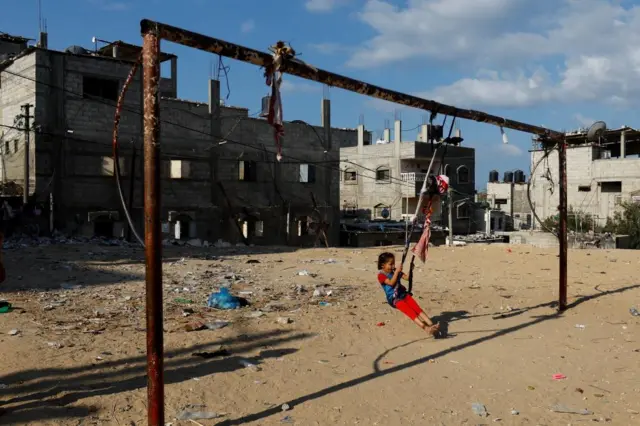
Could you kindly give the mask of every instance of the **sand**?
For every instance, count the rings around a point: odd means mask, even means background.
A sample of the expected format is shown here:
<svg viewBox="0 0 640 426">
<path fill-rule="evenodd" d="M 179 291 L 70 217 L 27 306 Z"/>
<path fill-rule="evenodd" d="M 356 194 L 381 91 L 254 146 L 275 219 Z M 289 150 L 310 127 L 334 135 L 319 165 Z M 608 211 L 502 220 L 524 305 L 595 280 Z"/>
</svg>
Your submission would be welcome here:
<svg viewBox="0 0 640 426">
<path fill-rule="evenodd" d="M 640 307 L 639 257 L 636 251 L 570 251 L 568 312 L 557 316 L 557 252 L 523 246 L 477 245 L 464 247 L 431 249 L 428 264 L 416 266 L 414 296 L 429 314 L 447 321 L 450 338 L 434 340 L 388 304 L 376 282 L 376 259 L 379 249 L 205 248 L 165 247 L 164 280 L 166 422 L 175 426 L 197 424 L 176 418 L 182 410 L 216 413 L 219 418 L 195 420 L 200 425 L 356 425 L 458 425 L 462 424 L 563 425 L 595 421 L 618 425 L 640 424 L 640 318 L 632 316 L 629 308 Z M 147 425 L 144 266 L 140 249 L 92 245 L 62 245 L 21 248 L 5 252 L 8 279 L 0 288 L 0 297 L 13 303 L 15 311 L 0 315 L 0 424 L 59 425 Z M 206 308 L 208 294 L 228 282 L 234 294 L 242 292 L 252 306 L 231 312 Z M 186 331 L 197 325 L 217 321 L 231 322 L 225 329 Z M 206 359 L 192 354 L 226 349 L 228 355 Z M 485 407 L 487 416 L 478 416 L 472 408 L 475 402 Z M 315 287 L 331 295 L 313 297 Z M 259 371 L 241 365 L 247 361 L 259 367 Z M 554 408 L 580 414 L 556 413 Z M 389 249 L 399 254 L 401 246 Z"/>
</svg>

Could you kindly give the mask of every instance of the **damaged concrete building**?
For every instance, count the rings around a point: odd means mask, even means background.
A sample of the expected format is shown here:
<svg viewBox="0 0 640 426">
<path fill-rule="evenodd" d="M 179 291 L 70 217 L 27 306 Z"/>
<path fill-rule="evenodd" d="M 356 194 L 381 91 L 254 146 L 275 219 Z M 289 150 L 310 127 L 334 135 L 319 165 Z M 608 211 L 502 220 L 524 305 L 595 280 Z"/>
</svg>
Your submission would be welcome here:
<svg viewBox="0 0 640 426">
<path fill-rule="evenodd" d="M 354 143 L 341 145 L 340 156 L 342 176 L 340 184 L 343 219 L 357 218 L 367 220 L 401 220 L 414 215 L 419 197 L 419 193 L 427 173 L 434 149 L 438 144 L 432 145 L 429 141 L 429 125 L 423 124 L 415 140 L 402 140 L 402 120 L 396 120 L 394 124 L 394 139 L 391 141 L 391 129 L 384 129 L 383 138 L 373 143 L 371 132 L 366 131 L 364 125 L 358 126 L 358 138 Z M 441 170 L 441 161 L 443 171 L 449 178 L 453 193 L 452 228 L 456 234 L 466 234 L 475 232 L 475 223 L 473 219 L 475 184 L 475 150 L 470 147 L 453 145 L 447 146 L 446 155 L 442 156 L 442 150 L 436 151 L 432 174 Z M 433 221 L 447 227 L 447 205 L 434 207 Z M 442 140 L 442 127 L 434 125 L 431 131 L 437 133 L 436 140 Z M 461 138 L 459 130 L 454 137 Z"/>
<path fill-rule="evenodd" d="M 250 115 L 248 109 L 225 106 L 220 99 L 220 86 L 217 80 L 202 81 L 203 92 L 208 91 L 208 103 L 186 101 L 178 98 L 177 56 L 162 52 L 161 59 L 168 72 L 160 81 L 160 111 L 163 166 L 162 199 L 163 231 L 168 238 L 267 244 L 306 245 L 314 242 L 314 223 L 330 223 L 329 244 L 337 244 L 339 236 L 339 146 L 357 143 L 356 130 L 330 128 L 330 101 L 322 100 L 321 108 L 322 126 L 315 126 L 299 121 L 285 123 L 284 158 L 280 164 L 275 160 L 273 130 L 264 118 Z M 43 206 L 43 229 L 86 235 L 121 237 L 128 228 L 115 182 L 112 138 L 115 104 L 127 76 L 140 53 L 141 47 L 118 41 L 90 51 L 76 45 L 61 51 L 48 49 L 46 34 L 36 46 L 19 45 L 0 64 L 0 119 L 2 139 L 2 179 L 23 185 L 28 174 L 30 200 Z M 143 230 L 141 73 L 139 69 L 126 94 L 120 127 L 120 168 L 124 193 L 137 229 Z M 31 104 L 34 127 L 30 133 L 29 164 L 26 174 L 24 164 L 25 133 L 15 126 L 15 118 L 25 103 Z"/>
<path fill-rule="evenodd" d="M 568 206 L 572 214 L 580 216 L 587 215 L 593 218 L 595 226 L 603 226 L 617 212 L 622 212 L 623 203 L 640 203 L 640 132 L 633 128 L 625 126 L 618 129 L 608 129 L 601 134 L 597 143 L 587 140 L 587 130 L 583 129 L 565 134 L 568 145 L 567 154 L 567 190 Z M 531 192 L 534 208 L 541 220 L 557 215 L 559 187 L 558 158 L 557 151 L 551 151 L 547 158 L 539 143 L 535 142 L 531 155 L 531 165 L 535 171 L 532 175 Z"/>
</svg>

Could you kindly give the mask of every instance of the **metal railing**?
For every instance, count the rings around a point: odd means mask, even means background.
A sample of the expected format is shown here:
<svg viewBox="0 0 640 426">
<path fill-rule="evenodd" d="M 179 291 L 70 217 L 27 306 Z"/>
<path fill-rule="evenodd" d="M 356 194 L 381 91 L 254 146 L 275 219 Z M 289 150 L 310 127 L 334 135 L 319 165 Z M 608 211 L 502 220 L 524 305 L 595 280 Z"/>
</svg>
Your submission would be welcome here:
<svg viewBox="0 0 640 426">
<path fill-rule="evenodd" d="M 401 180 L 405 182 L 423 182 L 426 178 L 426 173 L 401 173 Z"/>
</svg>

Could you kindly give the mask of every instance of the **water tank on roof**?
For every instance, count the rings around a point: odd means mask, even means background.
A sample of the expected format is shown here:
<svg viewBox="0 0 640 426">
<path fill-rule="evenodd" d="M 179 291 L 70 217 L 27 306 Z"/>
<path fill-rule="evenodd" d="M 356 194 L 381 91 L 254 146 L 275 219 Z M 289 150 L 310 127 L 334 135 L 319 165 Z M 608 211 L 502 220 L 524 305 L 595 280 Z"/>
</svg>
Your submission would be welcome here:
<svg viewBox="0 0 640 426">
<path fill-rule="evenodd" d="M 493 170 L 489 172 L 489 182 L 492 183 L 499 182 L 499 173 L 497 170 Z"/>
<path fill-rule="evenodd" d="M 266 96 L 262 98 L 262 105 L 261 110 L 260 117 L 266 118 L 268 116 L 269 112 L 269 108 L 271 96 Z"/>
<path fill-rule="evenodd" d="M 65 49 L 65 52 L 77 55 L 84 55 L 89 53 L 87 50 L 80 46 L 74 45 L 71 46 Z"/>
<path fill-rule="evenodd" d="M 506 183 L 512 183 L 514 175 L 513 172 L 509 171 L 505 172 L 504 173 L 504 177 L 503 181 Z"/>
<path fill-rule="evenodd" d="M 514 173 L 514 182 L 519 184 L 524 183 L 525 183 L 525 175 L 523 171 L 521 170 L 516 170 Z"/>
</svg>

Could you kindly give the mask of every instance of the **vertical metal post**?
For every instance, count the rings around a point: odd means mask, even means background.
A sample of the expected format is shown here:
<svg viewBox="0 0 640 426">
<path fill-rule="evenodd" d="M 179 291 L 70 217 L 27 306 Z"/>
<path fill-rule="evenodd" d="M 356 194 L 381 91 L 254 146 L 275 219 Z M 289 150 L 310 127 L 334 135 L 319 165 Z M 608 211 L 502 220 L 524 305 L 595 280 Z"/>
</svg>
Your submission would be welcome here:
<svg viewBox="0 0 640 426">
<path fill-rule="evenodd" d="M 30 171 L 29 168 L 30 141 L 31 125 L 31 121 L 30 109 L 31 105 L 28 103 L 22 106 L 24 112 L 22 116 L 24 119 L 25 143 L 24 152 L 24 176 L 23 205 L 27 205 L 29 198 Z"/>
<path fill-rule="evenodd" d="M 559 224 L 559 243 L 560 247 L 559 260 L 559 311 L 564 311 L 567 307 L 567 261 L 568 263 L 567 218 L 568 213 L 567 204 L 567 185 L 566 162 L 566 141 L 562 138 L 559 142 L 558 156 L 559 160 L 559 213 L 560 217 Z"/>
<path fill-rule="evenodd" d="M 151 28 L 144 33 L 143 54 L 144 142 L 144 210 L 145 232 L 146 294 L 147 353 L 148 398 L 148 426 L 164 426 L 163 330 L 162 281 L 162 247 L 160 215 L 161 211 L 161 200 L 160 175 L 161 169 L 159 131 L 159 98 L 158 93 L 160 73 L 159 53 L 160 41 L 156 32 Z"/>
</svg>

